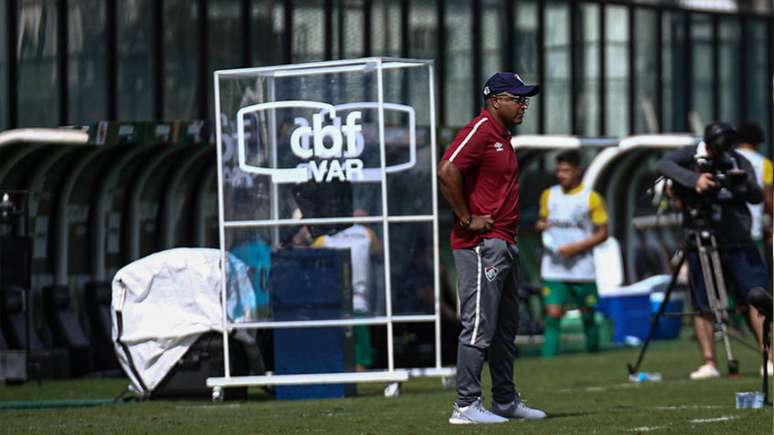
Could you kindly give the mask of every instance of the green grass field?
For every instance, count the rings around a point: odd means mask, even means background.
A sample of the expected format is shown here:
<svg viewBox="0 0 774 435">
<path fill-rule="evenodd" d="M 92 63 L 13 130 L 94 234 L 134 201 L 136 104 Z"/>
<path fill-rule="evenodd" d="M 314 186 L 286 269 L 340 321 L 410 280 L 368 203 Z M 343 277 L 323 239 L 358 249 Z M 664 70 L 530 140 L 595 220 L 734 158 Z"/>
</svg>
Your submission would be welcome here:
<svg viewBox="0 0 774 435">
<path fill-rule="evenodd" d="M 686 375 L 699 364 L 699 355 L 694 341 L 654 342 L 642 370 L 662 372 L 664 381 L 656 383 L 633 384 L 627 380 L 625 364 L 634 360 L 638 349 L 619 349 L 593 355 L 573 354 L 546 361 L 536 358 L 518 359 L 515 366 L 517 385 L 528 404 L 546 409 L 550 417 L 543 421 L 514 421 L 495 427 L 456 427 L 447 423 L 455 392 L 442 389 L 440 380 L 433 378 L 415 379 L 403 385 L 400 397 L 388 399 L 383 396 L 381 384 L 358 385 L 359 397 L 331 400 L 277 402 L 257 389 L 247 402 L 163 401 L 70 408 L 11 410 L 0 411 L 0 433 L 24 433 L 273 433 L 496 433 L 637 433 L 772 434 L 772 409 L 735 409 L 734 392 L 758 391 L 761 386 L 758 355 L 746 348 L 735 346 L 736 355 L 741 363 L 741 378 L 689 381 Z M 127 381 L 119 379 L 83 379 L 70 381 L 46 381 L 40 386 L 32 382 L 22 386 L 0 388 L 0 406 L 18 401 L 109 399 L 126 387 Z M 484 386 L 487 393 L 490 379 L 485 371 Z"/>
</svg>

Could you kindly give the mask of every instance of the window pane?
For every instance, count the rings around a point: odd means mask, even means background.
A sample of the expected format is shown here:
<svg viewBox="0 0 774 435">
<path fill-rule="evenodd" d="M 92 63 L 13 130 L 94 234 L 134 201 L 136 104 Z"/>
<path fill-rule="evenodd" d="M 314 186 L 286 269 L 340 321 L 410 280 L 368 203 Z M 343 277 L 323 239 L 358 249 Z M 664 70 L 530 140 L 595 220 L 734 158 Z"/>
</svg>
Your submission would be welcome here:
<svg viewBox="0 0 774 435">
<path fill-rule="evenodd" d="M 409 57 L 414 58 L 435 58 L 437 53 L 437 31 L 438 27 L 437 18 L 437 6 L 435 0 L 421 0 L 412 2 L 409 17 L 409 39 L 410 43 L 409 52 Z"/>
<path fill-rule="evenodd" d="M 338 51 L 338 44 L 334 46 L 334 58 L 355 58 L 364 56 L 364 32 L 369 30 L 364 28 L 364 0 L 340 0 L 337 9 L 340 24 L 333 29 L 339 33 L 339 38 L 343 47 L 343 54 Z"/>
<path fill-rule="evenodd" d="M 164 119 L 169 120 L 184 120 L 195 119 L 198 115 L 199 94 L 201 90 L 199 72 L 199 56 L 202 51 L 199 46 L 199 39 L 191 36 L 197 34 L 198 24 L 198 1 L 180 0 L 165 0 L 163 4 L 164 10 Z"/>
<path fill-rule="evenodd" d="M 148 16 L 152 8 L 151 0 L 129 0 L 116 3 L 118 7 L 117 16 L 117 65 L 117 100 L 118 118 L 124 120 L 149 120 L 153 118 L 153 78 L 152 61 L 153 57 L 152 46 L 152 21 Z"/>
<path fill-rule="evenodd" d="M 284 25 L 284 9 L 282 0 L 254 0 L 252 3 L 251 20 L 252 26 L 251 31 L 252 43 L 251 62 L 252 66 L 275 65 L 284 63 L 283 54 L 285 49 L 283 35 L 285 30 Z"/>
<path fill-rule="evenodd" d="M 19 14 L 18 27 L 18 106 L 18 119 L 20 127 L 50 127 L 59 125 L 58 85 L 59 81 L 57 65 L 57 0 L 44 0 L 36 2 L 17 0 L 17 8 Z"/>
<path fill-rule="evenodd" d="M 211 119 L 214 117 L 213 95 L 213 71 L 221 69 L 238 68 L 244 66 L 242 41 L 243 35 L 240 0 L 208 0 L 208 66 L 206 93 L 208 102 L 207 117 Z"/>
<path fill-rule="evenodd" d="M 545 12 L 545 27 L 546 31 L 545 38 L 545 72 L 546 82 L 542 90 L 542 99 L 547 106 L 546 115 L 546 133 L 552 133 L 567 134 L 571 132 L 570 117 L 570 33 L 569 8 L 567 3 L 561 2 L 547 2 Z"/>
<path fill-rule="evenodd" d="M 691 110 L 689 117 L 691 130 L 695 133 L 703 133 L 703 126 L 710 122 L 714 119 L 713 107 L 714 101 L 713 92 L 714 88 L 713 73 L 712 28 L 712 21 L 710 16 L 705 14 L 692 14 L 691 19 L 692 67 L 691 71 L 692 83 L 692 93 Z"/>
<path fill-rule="evenodd" d="M 687 132 L 685 121 L 686 107 L 686 94 L 684 84 L 684 78 L 686 67 L 685 60 L 687 56 L 686 49 L 684 42 L 686 30 L 684 17 L 683 13 L 673 13 L 664 11 L 663 15 L 662 32 L 662 45 L 663 49 L 662 56 L 662 71 L 664 122 L 664 132 Z"/>
<path fill-rule="evenodd" d="M 719 24 L 719 70 L 720 76 L 718 82 L 726 84 L 734 83 L 738 82 L 740 71 L 740 58 L 739 54 L 740 48 L 740 23 L 737 17 L 721 17 Z M 719 86 L 720 95 L 720 119 L 736 124 L 740 121 L 740 91 L 733 86 Z"/>
<path fill-rule="evenodd" d="M 482 3 L 482 33 L 481 37 L 482 41 L 482 55 L 481 76 L 484 81 L 495 73 L 506 69 L 510 70 L 510 66 L 504 69 L 503 49 L 507 33 L 505 29 L 506 22 L 505 21 L 506 14 L 503 2 L 498 0 L 484 0 Z"/>
<path fill-rule="evenodd" d="M 629 133 L 628 112 L 629 105 L 628 88 L 629 64 L 628 37 L 629 31 L 628 8 L 621 6 L 606 6 L 605 33 L 605 78 L 606 86 L 605 105 L 606 109 L 605 118 L 606 136 L 625 136 Z"/>
<path fill-rule="evenodd" d="M 4 130 L 8 128 L 9 115 L 8 98 L 7 92 L 8 88 L 7 53 L 7 32 L 3 31 L 0 31 L 0 131 Z M 7 1 L 0 1 L 0 22 L 4 27 L 7 20 Z"/>
<path fill-rule="evenodd" d="M 446 66 L 446 83 L 443 82 L 445 98 L 445 117 L 447 125 L 453 127 L 463 126 L 475 115 L 474 110 L 473 92 L 471 87 L 473 72 L 472 49 L 472 28 L 470 2 L 462 0 L 448 0 L 446 7 L 446 14 L 445 21 L 447 41 Z M 476 86 L 483 86 L 483 84 L 476 84 Z"/>
<path fill-rule="evenodd" d="M 751 18 L 748 22 L 748 30 L 749 40 L 747 64 L 747 75 L 743 81 L 746 85 L 749 106 L 747 107 L 748 121 L 757 122 L 765 131 L 769 128 L 767 120 L 768 111 L 772 96 L 763 90 L 769 89 L 769 82 L 767 78 L 767 30 L 765 21 Z M 772 143 L 771 131 L 766 131 L 766 143 Z"/>
<path fill-rule="evenodd" d="M 659 53 L 656 51 L 658 34 L 657 27 L 657 14 L 654 10 L 646 9 L 635 9 L 635 29 L 638 36 L 635 40 L 635 75 L 636 79 L 634 132 L 639 133 L 655 133 L 659 131 L 657 107 L 657 101 L 659 89 L 658 78 L 656 72 Z"/>
<path fill-rule="evenodd" d="M 106 46 L 105 29 L 106 13 L 105 2 L 101 0 L 68 0 L 68 7 L 68 116 L 68 124 L 83 124 L 100 120 L 105 118 L 107 110 L 106 83 Z"/>
<path fill-rule="evenodd" d="M 600 79 L 599 68 L 600 33 L 599 28 L 601 11 L 598 4 L 583 4 L 580 8 L 581 15 L 579 28 L 581 45 L 578 52 L 580 65 L 578 69 L 581 75 L 578 81 L 578 97 L 576 109 L 576 114 L 581 135 L 590 136 L 599 136 L 599 83 Z"/>
<path fill-rule="evenodd" d="M 324 1 L 320 0 L 304 0 L 294 2 L 293 13 L 293 29 L 292 58 L 294 63 L 298 63 L 323 60 L 325 53 L 325 24 Z"/>
<path fill-rule="evenodd" d="M 372 51 L 374 56 L 386 56 L 399 57 L 401 53 L 402 36 L 401 33 L 401 21 L 400 0 L 374 0 L 372 6 Z"/>
<path fill-rule="evenodd" d="M 528 84 L 537 83 L 539 77 L 538 70 L 538 11 L 537 2 L 533 0 L 518 1 L 515 5 L 516 10 L 514 52 L 515 70 Z M 531 99 L 527 113 L 522 124 L 517 127 L 517 133 L 528 134 L 538 132 L 539 115 L 545 92 L 545 83 L 540 83 L 543 94 Z"/>
</svg>

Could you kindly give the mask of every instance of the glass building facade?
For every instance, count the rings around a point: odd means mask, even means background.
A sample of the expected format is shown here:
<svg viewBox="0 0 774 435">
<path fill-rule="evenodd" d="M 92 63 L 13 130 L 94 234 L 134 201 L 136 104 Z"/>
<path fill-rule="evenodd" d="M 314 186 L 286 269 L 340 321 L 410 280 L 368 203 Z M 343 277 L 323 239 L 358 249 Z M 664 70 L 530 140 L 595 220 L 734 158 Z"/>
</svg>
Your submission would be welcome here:
<svg viewBox="0 0 774 435">
<path fill-rule="evenodd" d="M 394 56 L 435 59 L 437 67 L 438 120 L 443 127 L 460 127 L 481 108 L 480 88 L 488 76 L 499 70 L 517 70 L 527 81 L 541 84 L 544 92 L 531 103 L 530 112 L 518 133 L 573 134 L 591 136 L 620 136 L 643 133 L 699 131 L 702 125 L 717 118 L 731 122 L 756 121 L 765 129 L 769 143 L 774 129 L 772 80 L 774 76 L 774 19 L 769 1 L 702 1 L 416 0 L 0 0 L 0 129 L 85 124 L 103 120 L 133 121 L 210 119 L 213 115 L 212 71 L 219 69 L 370 56 Z"/>
</svg>

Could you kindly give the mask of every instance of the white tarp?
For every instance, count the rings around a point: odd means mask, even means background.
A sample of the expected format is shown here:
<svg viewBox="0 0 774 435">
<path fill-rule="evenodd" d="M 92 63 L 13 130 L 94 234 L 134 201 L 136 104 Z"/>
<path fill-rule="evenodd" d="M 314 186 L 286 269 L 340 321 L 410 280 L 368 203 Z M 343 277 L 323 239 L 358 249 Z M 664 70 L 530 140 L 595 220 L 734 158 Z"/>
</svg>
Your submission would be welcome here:
<svg viewBox="0 0 774 435">
<path fill-rule="evenodd" d="M 119 362 L 131 380 L 131 389 L 142 394 L 148 394 L 155 388 L 201 334 L 211 331 L 221 331 L 222 322 L 220 252 L 216 249 L 194 248 L 178 248 L 156 253 L 127 265 L 116 273 L 112 283 L 112 337 Z M 241 299 L 249 299 L 252 292 L 252 287 L 246 274 L 239 274 L 245 278 L 236 283 L 237 290 L 229 293 Z M 229 300 L 229 308 L 238 305 L 236 300 Z M 242 266 L 233 256 L 229 261 Z"/>
</svg>

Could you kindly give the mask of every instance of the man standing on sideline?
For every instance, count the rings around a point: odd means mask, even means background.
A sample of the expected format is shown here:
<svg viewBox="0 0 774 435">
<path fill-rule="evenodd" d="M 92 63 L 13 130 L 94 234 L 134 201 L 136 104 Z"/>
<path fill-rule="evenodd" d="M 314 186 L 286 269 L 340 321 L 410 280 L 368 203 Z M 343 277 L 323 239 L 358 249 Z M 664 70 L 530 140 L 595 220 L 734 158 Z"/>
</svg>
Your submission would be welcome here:
<svg viewBox="0 0 774 435">
<path fill-rule="evenodd" d="M 527 407 L 516 392 L 513 379 L 518 309 L 516 294 L 518 259 L 516 234 L 519 218 L 519 168 L 508 127 L 522 122 L 530 98 L 539 92 L 538 86 L 524 84 L 518 74 L 501 72 L 488 79 L 483 90 L 485 108 L 459 132 L 442 157 L 438 171 L 442 193 L 455 215 L 455 224 L 450 236 L 457 273 L 462 329 L 458 344 L 457 375 L 457 397 L 449 423 L 456 424 L 502 423 L 511 418 L 543 419 L 547 415 L 542 411 Z M 487 352 L 492 380 L 492 413 L 483 407 L 480 381 L 484 361 Z"/>
<path fill-rule="evenodd" d="M 757 151 L 758 145 L 764 141 L 763 131 L 757 123 L 744 123 L 738 127 L 739 141 L 737 151 L 745 157 L 752 165 L 755 175 L 755 181 L 763 190 L 763 204 L 747 204 L 751 214 L 751 235 L 754 243 L 763 256 L 765 261 L 770 263 L 771 249 L 771 233 L 772 199 L 774 176 L 772 165 L 772 161 L 767 158 Z"/>
<path fill-rule="evenodd" d="M 576 150 L 567 150 L 556 156 L 556 176 L 558 184 L 544 191 L 541 196 L 537 230 L 543 233 L 544 247 L 541 264 L 541 276 L 544 282 L 545 327 L 544 340 L 541 353 L 544 358 L 552 358 L 558 353 L 560 337 L 560 321 L 568 302 L 580 310 L 586 341 L 586 351 L 597 352 L 599 345 L 598 330 L 594 321 L 594 309 L 598 301 L 593 248 L 607 239 L 608 233 L 607 224 L 608 218 L 603 201 L 598 193 L 581 184 L 580 153 Z"/>
</svg>

